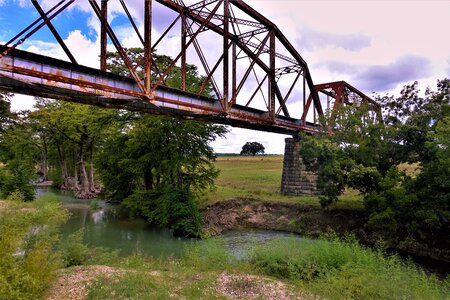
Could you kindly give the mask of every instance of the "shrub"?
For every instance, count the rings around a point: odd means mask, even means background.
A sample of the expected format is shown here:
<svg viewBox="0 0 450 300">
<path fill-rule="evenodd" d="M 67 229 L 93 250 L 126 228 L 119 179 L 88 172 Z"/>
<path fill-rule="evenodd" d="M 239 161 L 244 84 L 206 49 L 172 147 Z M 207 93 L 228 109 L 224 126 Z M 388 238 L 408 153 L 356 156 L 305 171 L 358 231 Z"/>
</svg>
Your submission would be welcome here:
<svg viewBox="0 0 450 300">
<path fill-rule="evenodd" d="M 63 256 L 63 264 L 67 267 L 84 264 L 87 260 L 89 256 L 90 252 L 88 247 L 83 243 L 84 230 L 80 229 L 63 240 L 61 248 Z"/>
<path fill-rule="evenodd" d="M 310 241 L 290 238 L 271 241 L 265 245 L 256 248 L 249 261 L 260 272 L 267 275 L 288 279 L 317 295 L 332 299 L 444 299 L 450 292 L 448 282 L 441 282 L 434 276 L 428 276 L 421 270 L 409 263 L 402 262 L 397 256 L 387 256 L 383 249 L 373 250 L 364 248 L 352 239 L 341 241 L 334 237 L 331 241 L 322 240 Z"/>
<path fill-rule="evenodd" d="M 25 203 L 16 199 L 12 201 L 1 201 L 0 212 L 0 299 L 36 299 L 41 297 L 52 281 L 55 275 L 55 271 L 61 266 L 61 256 L 56 246 L 59 238 L 59 226 L 67 220 L 69 214 L 61 209 L 60 205 L 56 200 L 48 199 L 42 199 L 38 201 Z M 14 197 L 17 198 L 17 192 Z"/>
<path fill-rule="evenodd" d="M 123 201 L 124 206 L 130 209 L 133 214 L 138 214 L 146 217 L 150 223 L 164 227 L 169 227 L 173 232 L 175 236 L 192 236 L 196 237 L 200 236 L 201 230 L 201 217 L 195 197 L 190 191 L 179 189 L 172 187 L 166 187 L 147 191 L 136 191 L 130 196 Z"/>
</svg>

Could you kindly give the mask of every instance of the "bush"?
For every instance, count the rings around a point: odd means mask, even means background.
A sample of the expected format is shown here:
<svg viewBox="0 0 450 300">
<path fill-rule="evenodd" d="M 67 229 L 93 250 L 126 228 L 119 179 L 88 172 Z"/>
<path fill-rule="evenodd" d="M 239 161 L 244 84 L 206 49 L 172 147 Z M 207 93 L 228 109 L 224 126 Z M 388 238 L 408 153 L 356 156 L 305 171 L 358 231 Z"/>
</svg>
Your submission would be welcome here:
<svg viewBox="0 0 450 300">
<path fill-rule="evenodd" d="M 40 201 L 25 203 L 16 199 L 12 201 L 0 201 L 0 299 L 37 299 L 41 297 L 52 281 L 55 275 L 55 271 L 62 265 L 60 252 L 56 248 L 59 237 L 59 226 L 67 220 L 69 214 L 61 209 L 60 205 L 56 200 L 48 199 L 40 199 Z"/>
<path fill-rule="evenodd" d="M 63 262 L 66 267 L 81 265 L 85 263 L 89 257 L 90 252 L 88 247 L 83 243 L 84 230 L 81 229 L 70 235 L 62 241 L 62 246 L 61 248 L 63 256 Z"/>
<path fill-rule="evenodd" d="M 147 218 L 150 223 L 164 227 L 169 227 L 173 232 L 175 236 L 188 236 L 199 237 L 201 233 L 201 217 L 196 200 L 191 192 L 175 188 L 166 187 L 147 191 L 137 191 L 123 201 L 124 206 L 130 209 L 133 214 L 138 214 Z"/>
<path fill-rule="evenodd" d="M 331 299 L 444 299 L 450 292 L 448 282 L 441 282 L 433 276 L 427 276 L 422 270 L 418 269 L 410 263 L 405 263 L 395 256 L 387 256 L 383 250 L 372 250 L 364 248 L 352 239 L 341 241 L 334 237 L 331 241 L 321 240 L 307 241 L 296 238 L 286 238 L 272 241 L 265 245 L 256 248 L 250 259 L 251 264 L 264 274 L 290 280 L 318 295 Z"/>
</svg>

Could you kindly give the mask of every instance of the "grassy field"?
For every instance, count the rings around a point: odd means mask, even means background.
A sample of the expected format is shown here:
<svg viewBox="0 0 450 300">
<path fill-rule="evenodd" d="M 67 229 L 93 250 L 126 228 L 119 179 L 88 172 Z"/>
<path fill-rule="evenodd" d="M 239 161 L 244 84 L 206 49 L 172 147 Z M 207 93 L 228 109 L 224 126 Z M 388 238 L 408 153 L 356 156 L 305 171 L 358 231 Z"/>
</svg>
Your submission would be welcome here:
<svg viewBox="0 0 450 300">
<path fill-rule="evenodd" d="M 283 160 L 283 156 L 222 156 L 217 158 L 216 165 L 221 171 L 216 183 L 217 189 L 203 196 L 202 201 L 203 205 L 211 204 L 215 202 L 238 197 L 256 198 L 265 201 L 277 201 L 293 203 L 300 203 L 320 206 L 318 197 L 304 196 L 285 196 L 280 193 Z M 361 198 L 355 193 L 350 191 L 341 197 L 339 202 L 334 206 L 341 207 L 362 208 L 362 203 Z"/>
</svg>

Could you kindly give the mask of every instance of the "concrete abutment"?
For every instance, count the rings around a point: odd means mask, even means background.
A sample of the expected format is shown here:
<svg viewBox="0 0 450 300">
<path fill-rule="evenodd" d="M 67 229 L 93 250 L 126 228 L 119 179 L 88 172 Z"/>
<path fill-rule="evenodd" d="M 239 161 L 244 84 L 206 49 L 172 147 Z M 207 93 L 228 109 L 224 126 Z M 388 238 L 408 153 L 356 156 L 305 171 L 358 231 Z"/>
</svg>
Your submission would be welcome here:
<svg viewBox="0 0 450 300">
<path fill-rule="evenodd" d="M 300 138 L 294 137 L 294 138 L 285 138 L 285 150 L 283 164 L 283 168 L 281 186 L 281 193 L 287 195 L 318 195 L 319 193 L 317 187 L 317 175 L 313 172 L 307 171 L 304 165 L 300 154 L 301 142 Z"/>
</svg>

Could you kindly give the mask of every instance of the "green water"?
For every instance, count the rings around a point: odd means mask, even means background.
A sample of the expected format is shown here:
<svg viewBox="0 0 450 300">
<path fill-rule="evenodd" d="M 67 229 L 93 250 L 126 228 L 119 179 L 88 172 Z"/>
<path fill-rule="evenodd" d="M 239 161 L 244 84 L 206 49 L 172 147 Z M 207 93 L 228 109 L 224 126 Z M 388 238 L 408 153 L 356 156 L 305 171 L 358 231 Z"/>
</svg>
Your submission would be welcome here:
<svg viewBox="0 0 450 300">
<path fill-rule="evenodd" d="M 100 205 L 100 209 L 94 211 L 90 206 L 91 200 L 76 199 L 70 192 L 63 192 L 51 189 L 37 189 L 37 198 L 44 196 L 54 196 L 61 200 L 64 207 L 71 213 L 71 217 L 61 230 L 65 236 L 84 227 L 84 242 L 93 247 L 104 247 L 113 250 L 119 250 L 121 255 L 129 255 L 135 253 L 140 253 L 147 256 L 160 257 L 182 257 L 184 246 L 189 243 L 196 243 L 201 241 L 194 239 L 173 237 L 171 230 L 149 226 L 142 218 L 131 219 L 120 214 L 117 206 L 111 205 L 102 200 L 96 200 Z M 277 231 L 244 229 L 225 232 L 221 237 L 226 242 L 230 254 L 238 258 L 243 257 L 253 243 L 264 243 L 279 237 L 292 236 L 290 234 Z M 423 268 L 431 272 L 440 274 L 444 277 L 449 274 L 450 264 L 420 257 L 408 256 Z M 294 236 L 300 239 L 308 239 L 298 235 Z"/>
<path fill-rule="evenodd" d="M 119 250 L 121 255 L 129 255 L 135 253 L 140 253 L 155 257 L 182 257 L 184 246 L 189 243 L 202 242 L 196 239 L 173 237 L 171 230 L 151 226 L 146 223 L 144 219 L 137 218 L 131 219 L 120 214 L 118 206 L 111 205 L 102 200 L 95 200 L 100 204 L 100 209 L 94 211 L 90 206 L 91 200 L 75 199 L 71 192 L 64 192 L 51 189 L 37 189 L 37 198 L 44 196 L 56 197 L 62 201 L 63 205 L 71 214 L 70 218 L 62 229 L 63 235 L 66 236 L 84 227 L 84 243 L 94 247 L 104 247 L 113 250 Z M 222 237 L 228 246 L 230 254 L 239 258 L 244 256 L 250 246 L 254 243 L 264 243 L 275 238 L 290 235 L 282 232 L 263 230 L 237 230 L 226 232 Z"/>
<path fill-rule="evenodd" d="M 50 189 L 38 189 L 37 194 L 38 198 L 42 196 L 51 196 L 58 197 L 62 202 L 64 207 L 70 212 L 71 216 L 67 223 L 63 226 L 62 231 L 65 236 L 78 230 L 84 227 L 84 242 L 93 247 L 104 247 L 114 250 L 119 250 L 121 255 L 127 255 L 135 253 L 140 253 L 151 256 L 158 257 L 167 257 L 171 256 L 178 257 L 182 255 L 183 248 L 186 243 L 196 242 L 196 239 L 180 238 L 173 237 L 170 230 L 158 228 L 150 226 L 142 219 L 130 219 L 120 215 L 117 207 L 109 204 L 101 200 L 95 200 L 100 204 L 101 208 L 97 210 L 92 210 L 90 206 L 91 200 L 75 199 L 70 192 L 61 192 Z"/>
</svg>

